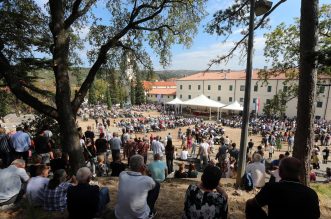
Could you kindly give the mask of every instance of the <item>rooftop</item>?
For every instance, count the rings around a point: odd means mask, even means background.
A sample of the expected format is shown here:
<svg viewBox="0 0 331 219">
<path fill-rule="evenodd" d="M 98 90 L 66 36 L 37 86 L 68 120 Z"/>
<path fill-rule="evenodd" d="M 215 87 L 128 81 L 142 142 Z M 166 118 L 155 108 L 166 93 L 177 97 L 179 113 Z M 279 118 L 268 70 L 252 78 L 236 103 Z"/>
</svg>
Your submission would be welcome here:
<svg viewBox="0 0 331 219">
<path fill-rule="evenodd" d="M 176 93 L 176 88 L 158 88 L 156 89 L 152 89 L 147 93 L 152 94 L 156 95 L 155 94 L 171 95 L 175 95 Z"/>
<path fill-rule="evenodd" d="M 246 78 L 246 72 L 242 70 L 243 71 L 237 71 L 225 72 L 227 71 L 221 72 L 222 71 L 216 72 L 201 72 L 178 79 L 176 80 L 179 81 L 191 81 L 212 80 L 245 80 Z M 276 76 L 272 76 L 267 80 L 283 80 L 287 79 L 285 73 L 282 73 Z M 255 80 L 260 80 L 258 73 L 261 70 L 253 70 L 252 79 Z M 318 77 L 321 79 L 326 79 L 331 77 L 328 76 L 322 76 L 324 75 Z"/>
</svg>

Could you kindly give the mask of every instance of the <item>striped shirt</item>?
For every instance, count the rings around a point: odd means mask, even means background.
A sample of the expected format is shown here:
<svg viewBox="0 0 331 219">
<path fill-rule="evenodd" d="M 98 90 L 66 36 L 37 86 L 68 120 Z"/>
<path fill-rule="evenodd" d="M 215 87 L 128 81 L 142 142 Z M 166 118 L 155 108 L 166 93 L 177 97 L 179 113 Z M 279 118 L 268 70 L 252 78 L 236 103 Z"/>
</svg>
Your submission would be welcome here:
<svg viewBox="0 0 331 219">
<path fill-rule="evenodd" d="M 7 153 L 11 152 L 11 148 L 8 141 L 8 136 L 4 134 L 0 134 L 0 153 Z"/>
</svg>

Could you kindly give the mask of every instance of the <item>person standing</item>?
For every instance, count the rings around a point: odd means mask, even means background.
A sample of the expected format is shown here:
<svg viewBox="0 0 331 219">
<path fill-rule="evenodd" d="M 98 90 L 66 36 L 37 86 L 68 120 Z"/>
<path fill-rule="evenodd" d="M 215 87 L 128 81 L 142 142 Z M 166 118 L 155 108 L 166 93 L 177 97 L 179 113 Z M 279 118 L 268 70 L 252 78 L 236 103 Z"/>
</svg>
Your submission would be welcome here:
<svg viewBox="0 0 331 219">
<path fill-rule="evenodd" d="M 142 142 L 139 142 L 138 145 L 138 152 L 137 150 L 138 154 L 139 154 L 144 157 L 144 161 L 145 165 L 147 163 L 148 151 L 150 147 L 148 140 L 148 138 L 146 137 L 144 137 Z"/>
<path fill-rule="evenodd" d="M 159 194 L 160 184 L 156 182 L 150 177 L 146 175 L 146 166 L 144 163 L 144 158 L 140 155 L 135 155 L 131 157 L 130 165 L 131 171 L 124 171 L 120 174 L 119 178 L 118 191 L 118 198 L 117 203 L 115 207 L 115 214 L 116 218 L 122 219 L 123 218 L 127 219 L 146 218 L 152 218 L 156 215 L 156 211 L 154 210 L 154 206 Z"/>
<path fill-rule="evenodd" d="M 166 161 L 168 170 L 168 174 L 172 173 L 174 171 L 173 169 L 173 165 L 174 153 L 175 149 L 172 143 L 172 140 L 170 139 L 168 139 L 167 144 L 165 148 Z"/>
<path fill-rule="evenodd" d="M 156 142 L 153 142 L 152 148 L 153 152 L 153 155 L 157 154 L 161 155 L 160 156 L 161 161 L 163 158 L 163 152 L 165 151 L 165 147 L 164 147 L 163 143 L 160 142 L 161 137 L 157 136 L 156 138 Z"/>
<path fill-rule="evenodd" d="M 246 219 L 278 219 L 280 218 L 285 219 L 301 218 L 310 219 L 316 219 L 320 218 L 320 212 L 318 196 L 314 190 L 301 184 L 299 180 L 299 176 L 301 171 L 301 161 L 293 157 L 283 158 L 280 164 L 279 173 L 281 179 L 279 183 L 267 183 L 253 199 L 249 199 L 246 203 Z M 264 206 L 268 206 L 268 216 L 263 209 Z"/>
<path fill-rule="evenodd" d="M 113 134 L 113 138 L 111 140 L 111 147 L 112 155 L 112 159 L 115 160 L 117 156 L 117 154 L 120 154 L 120 150 L 122 145 L 122 142 L 120 138 L 119 137 L 117 132 L 114 132 Z"/>
<path fill-rule="evenodd" d="M 5 129 L 0 127 L 0 159 L 2 160 L 2 164 L 4 168 L 8 167 L 10 164 L 12 160 L 12 156 L 13 150 L 9 143 L 9 138 L 7 134 Z"/>
<path fill-rule="evenodd" d="M 44 131 L 40 131 L 38 135 L 35 137 L 34 142 L 35 149 L 36 153 L 40 155 L 42 158 L 42 163 L 45 164 L 49 165 L 50 164 L 51 146 L 49 139 L 50 138 L 45 135 Z"/>
<path fill-rule="evenodd" d="M 94 132 L 91 130 L 91 126 L 89 126 L 88 125 L 87 130 L 85 133 L 85 138 L 90 138 L 92 142 L 92 144 L 94 144 L 94 140 L 95 136 Z"/>
<path fill-rule="evenodd" d="M 202 142 L 199 147 L 198 157 L 199 155 L 200 157 L 200 165 L 202 162 L 201 169 L 203 169 L 207 166 L 208 162 L 209 152 L 209 145 L 210 144 L 206 143 L 206 139 L 204 138 L 203 137 Z"/>
<path fill-rule="evenodd" d="M 324 147 L 326 148 L 322 150 L 323 162 L 325 164 L 327 164 L 328 163 L 329 151 L 328 147 Z"/>
<path fill-rule="evenodd" d="M 26 161 L 24 162 L 26 163 L 28 162 L 29 154 L 29 150 L 31 146 L 31 140 L 30 135 L 24 132 L 23 131 L 22 127 L 18 126 L 16 129 L 16 133 L 15 134 L 11 136 L 10 141 L 12 146 L 15 151 L 16 158 L 21 158 Z"/>
</svg>

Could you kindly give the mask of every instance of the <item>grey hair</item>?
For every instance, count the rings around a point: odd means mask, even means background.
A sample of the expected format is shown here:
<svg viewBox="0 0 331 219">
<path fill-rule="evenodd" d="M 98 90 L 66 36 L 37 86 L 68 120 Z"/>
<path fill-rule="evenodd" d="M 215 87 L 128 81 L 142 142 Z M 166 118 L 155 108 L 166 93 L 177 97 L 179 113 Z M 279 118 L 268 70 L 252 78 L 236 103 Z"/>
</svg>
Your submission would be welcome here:
<svg viewBox="0 0 331 219">
<path fill-rule="evenodd" d="M 133 155 L 130 159 L 130 166 L 132 171 L 139 171 L 142 166 L 144 166 L 144 160 L 143 156 L 142 156 L 138 154 L 137 155 Z"/>
<path fill-rule="evenodd" d="M 16 160 L 12 161 L 11 165 L 25 165 L 25 163 L 26 165 L 25 160 L 21 159 L 14 159 Z"/>
<path fill-rule="evenodd" d="M 79 169 L 78 170 L 76 174 L 76 178 L 79 183 L 84 183 L 88 181 L 88 180 L 92 175 L 91 171 L 90 169 L 86 167 L 83 167 Z"/>
<path fill-rule="evenodd" d="M 256 162 L 261 162 L 262 158 L 262 156 L 260 154 L 256 153 L 255 153 L 253 157 L 253 161 Z"/>
</svg>

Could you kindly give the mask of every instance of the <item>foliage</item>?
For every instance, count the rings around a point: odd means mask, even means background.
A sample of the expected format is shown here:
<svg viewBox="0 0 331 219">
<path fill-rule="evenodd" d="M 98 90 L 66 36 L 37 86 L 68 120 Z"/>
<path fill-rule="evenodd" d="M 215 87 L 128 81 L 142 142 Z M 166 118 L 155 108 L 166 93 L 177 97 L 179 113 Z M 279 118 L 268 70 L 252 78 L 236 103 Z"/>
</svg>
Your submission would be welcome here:
<svg viewBox="0 0 331 219">
<path fill-rule="evenodd" d="M 250 7 L 249 0 L 235 0 L 229 7 L 224 10 L 220 10 L 215 13 L 211 22 L 209 22 L 206 28 L 207 33 L 213 34 L 217 34 L 219 36 L 224 36 L 225 38 L 224 42 L 227 41 L 228 37 L 236 31 L 241 30 L 242 37 L 239 41 L 235 42 L 233 47 L 225 54 L 221 55 L 214 59 L 210 63 L 209 68 L 215 64 L 219 64 L 223 62 L 227 62 L 233 57 L 235 50 L 240 50 L 242 58 L 246 55 L 247 40 L 248 36 L 248 31 L 250 11 Z M 268 22 L 269 20 L 268 16 L 280 5 L 286 1 L 282 0 L 279 0 L 269 11 L 260 18 L 256 19 L 255 20 L 254 30 L 261 28 L 269 28 Z"/>
<path fill-rule="evenodd" d="M 139 73 L 136 77 L 135 94 L 135 104 L 140 105 L 145 103 L 146 102 L 144 89 L 142 81 L 140 79 Z"/>
<path fill-rule="evenodd" d="M 272 32 L 265 34 L 266 40 L 266 45 L 264 51 L 264 56 L 266 57 L 266 61 L 271 62 L 273 71 L 268 71 L 266 75 L 261 76 L 268 76 L 286 72 L 294 72 L 294 70 L 298 68 L 300 53 L 299 47 L 300 45 L 299 29 L 300 21 L 297 17 L 294 24 L 287 25 L 284 23 L 282 23 L 275 28 Z M 327 74 L 331 75 L 330 48 L 331 50 L 331 5 L 329 4 L 327 5 L 321 5 L 319 12 L 319 39 L 318 43 L 319 51 L 319 74 Z M 297 77 L 297 74 L 292 74 L 292 79 Z"/>
<path fill-rule="evenodd" d="M 26 126 L 30 128 L 30 133 L 32 136 L 36 136 L 41 130 L 42 132 L 46 124 L 47 125 L 50 131 L 53 133 L 52 140 L 54 140 L 56 148 L 57 147 L 61 144 L 60 134 L 60 130 L 58 122 L 52 118 L 40 113 L 35 113 L 34 118 L 34 119 L 26 121 L 25 121 L 20 125 L 25 126 Z"/>
<path fill-rule="evenodd" d="M 10 97 L 11 95 L 7 92 L 3 90 L 0 90 L 0 118 L 1 118 L 7 115 L 10 111 Z"/>
</svg>

